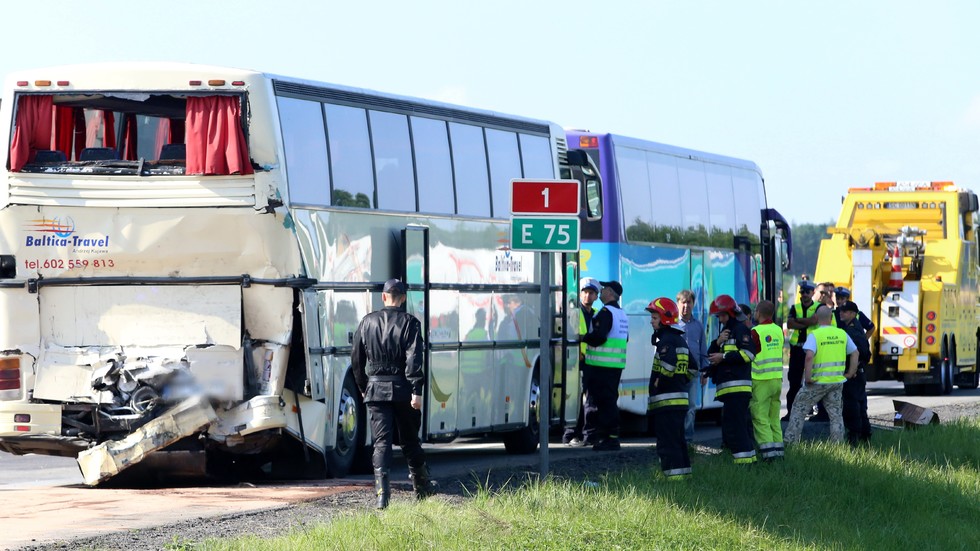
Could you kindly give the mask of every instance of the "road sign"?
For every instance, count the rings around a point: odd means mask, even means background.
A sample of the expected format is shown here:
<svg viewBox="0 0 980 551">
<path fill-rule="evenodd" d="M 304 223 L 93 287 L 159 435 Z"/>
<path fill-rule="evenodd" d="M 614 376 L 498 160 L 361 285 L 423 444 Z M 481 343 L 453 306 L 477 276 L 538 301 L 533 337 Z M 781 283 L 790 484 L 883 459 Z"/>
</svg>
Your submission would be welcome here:
<svg viewBox="0 0 980 551">
<path fill-rule="evenodd" d="M 512 183 L 512 214 L 517 215 L 523 214 L 542 215 L 578 215 L 580 208 L 580 202 L 579 182 L 575 180 L 530 180 L 514 179 Z"/>
<path fill-rule="evenodd" d="M 512 250 L 550 252 L 573 252 L 578 251 L 580 244 L 580 226 L 578 218 L 556 217 L 548 216 L 544 217 L 513 217 L 511 231 L 511 246 Z"/>
</svg>

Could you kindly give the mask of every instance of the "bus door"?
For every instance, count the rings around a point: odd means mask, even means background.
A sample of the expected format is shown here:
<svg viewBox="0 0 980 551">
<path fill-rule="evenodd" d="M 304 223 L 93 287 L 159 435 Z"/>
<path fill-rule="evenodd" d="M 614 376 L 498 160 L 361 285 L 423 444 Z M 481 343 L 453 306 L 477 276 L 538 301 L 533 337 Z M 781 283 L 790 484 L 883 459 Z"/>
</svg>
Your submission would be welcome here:
<svg viewBox="0 0 980 551">
<path fill-rule="evenodd" d="M 455 412 L 449 408 L 447 403 L 455 394 L 457 366 L 455 361 L 456 349 L 450 350 L 446 343 L 433 343 L 433 332 L 443 331 L 438 313 L 432 310 L 430 299 L 429 235 L 427 226 L 409 225 L 402 232 L 403 254 L 402 279 L 407 285 L 406 311 L 420 319 L 425 347 L 423 353 L 423 368 L 426 375 L 426 386 L 423 398 L 421 436 L 424 441 L 438 440 L 440 435 L 455 431 Z"/>
</svg>

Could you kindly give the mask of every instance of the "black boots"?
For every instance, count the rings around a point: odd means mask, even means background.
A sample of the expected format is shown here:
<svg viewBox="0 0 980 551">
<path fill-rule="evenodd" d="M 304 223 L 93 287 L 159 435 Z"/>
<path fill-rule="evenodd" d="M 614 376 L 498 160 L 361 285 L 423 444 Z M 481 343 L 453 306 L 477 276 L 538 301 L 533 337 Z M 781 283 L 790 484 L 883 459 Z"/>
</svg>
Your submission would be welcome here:
<svg viewBox="0 0 980 551">
<path fill-rule="evenodd" d="M 426 463 L 423 463 L 417 467 L 409 466 L 409 476 L 412 481 L 414 493 L 417 500 L 422 500 L 436 493 L 438 485 L 436 481 L 430 479 Z"/>
<path fill-rule="evenodd" d="M 376 492 L 377 496 L 376 509 L 382 510 L 388 507 L 390 499 L 390 486 L 389 473 L 387 469 L 375 469 L 374 471 Z"/>
</svg>

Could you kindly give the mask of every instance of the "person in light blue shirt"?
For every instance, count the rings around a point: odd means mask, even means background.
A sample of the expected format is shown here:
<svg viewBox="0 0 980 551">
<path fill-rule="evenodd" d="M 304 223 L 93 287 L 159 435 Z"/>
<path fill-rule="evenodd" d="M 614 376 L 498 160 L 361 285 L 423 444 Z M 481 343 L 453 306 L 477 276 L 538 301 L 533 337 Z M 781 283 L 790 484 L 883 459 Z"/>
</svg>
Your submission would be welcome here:
<svg viewBox="0 0 980 551">
<path fill-rule="evenodd" d="M 697 373 L 701 367 L 707 365 L 707 343 L 705 339 L 705 331 L 702 322 L 693 317 L 693 309 L 695 305 L 695 299 L 693 291 L 684 289 L 677 294 L 676 299 L 680 315 L 675 327 L 682 330 L 688 345 L 691 365 L 690 369 L 692 373 Z M 703 388 L 700 377 L 693 377 L 688 390 L 689 405 L 684 425 L 685 437 L 688 446 L 693 442 L 696 408 L 703 394 Z"/>
</svg>

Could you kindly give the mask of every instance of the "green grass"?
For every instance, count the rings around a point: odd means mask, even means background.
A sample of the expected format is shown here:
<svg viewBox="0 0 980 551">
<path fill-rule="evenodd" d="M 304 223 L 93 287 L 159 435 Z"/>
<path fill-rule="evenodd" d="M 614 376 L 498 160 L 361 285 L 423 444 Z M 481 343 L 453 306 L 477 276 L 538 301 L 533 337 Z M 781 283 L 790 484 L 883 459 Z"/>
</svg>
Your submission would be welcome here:
<svg viewBox="0 0 980 551">
<path fill-rule="evenodd" d="M 872 446 L 855 449 L 820 441 L 792 447 L 783 462 L 735 467 L 727 455 L 694 457 L 694 479 L 667 483 L 655 466 L 605 475 L 595 487 L 581 482 L 553 481 L 496 492 L 480 491 L 462 505 L 433 499 L 418 505 L 396 501 L 386 512 L 352 511 L 331 523 L 292 532 L 275 540 L 246 537 L 229 540 L 210 540 L 193 547 L 203 549 L 553 549 L 840 549 L 927 550 L 976 549 L 980 542 L 980 419 L 912 430 L 876 433 Z"/>
</svg>

